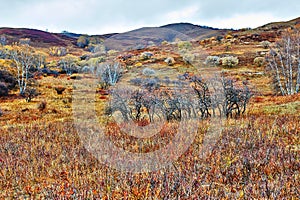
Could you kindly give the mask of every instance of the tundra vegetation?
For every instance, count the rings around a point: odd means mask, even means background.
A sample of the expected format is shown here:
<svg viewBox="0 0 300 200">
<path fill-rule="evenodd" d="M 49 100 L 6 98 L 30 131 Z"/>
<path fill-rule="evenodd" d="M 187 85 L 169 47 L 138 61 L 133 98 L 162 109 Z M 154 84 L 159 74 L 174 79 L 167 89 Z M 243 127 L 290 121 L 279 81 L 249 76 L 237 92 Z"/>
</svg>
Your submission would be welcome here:
<svg viewBox="0 0 300 200">
<path fill-rule="evenodd" d="M 199 41 L 186 41 L 164 42 L 159 46 L 150 45 L 144 49 L 137 49 L 119 52 L 114 50 L 107 51 L 103 45 L 103 41 L 95 36 L 80 35 L 73 43 L 49 45 L 36 47 L 34 38 L 18 40 L 14 43 L 11 36 L 0 35 L 0 199 L 203 199 L 297 199 L 299 195 L 299 158 L 300 103 L 299 88 L 300 78 L 299 33 L 295 27 L 273 37 L 272 29 L 257 33 L 253 30 L 232 31 Z M 83 110 L 92 103 L 94 109 L 85 113 L 88 121 L 95 111 L 98 125 L 104 127 L 104 135 L 117 147 L 131 153 L 142 154 L 157 151 L 172 142 L 179 130 L 188 133 L 192 131 L 196 133 L 195 139 L 182 155 L 168 165 L 155 171 L 136 173 L 117 170 L 99 161 L 82 142 L 75 124 L 73 109 L 77 106 Z M 140 138 L 131 135 L 124 131 L 123 126 L 132 122 L 135 126 L 148 128 L 149 134 L 153 132 L 149 125 L 159 122 L 162 126 L 157 128 L 155 134 L 150 137 Z M 203 148 L 215 127 L 212 123 L 214 119 L 220 120 L 223 126 L 220 135 L 208 150 Z M 188 126 L 179 127 L 180 123 L 190 119 L 195 120 L 196 129 Z M 84 101 L 85 105 L 73 105 L 75 92 L 81 92 L 78 98 Z M 87 135 L 93 133 L 93 127 L 88 126 L 85 130 Z M 91 94 L 87 92 L 96 85 L 96 90 Z M 121 122 L 116 120 L 115 115 L 120 116 Z M 256 52 L 267 52 L 266 57 L 261 54 Z M 79 82 L 83 82 L 85 87 L 79 87 Z M 261 41 L 270 41 L 267 45 Z M 205 157 L 202 151 L 207 151 Z"/>
</svg>

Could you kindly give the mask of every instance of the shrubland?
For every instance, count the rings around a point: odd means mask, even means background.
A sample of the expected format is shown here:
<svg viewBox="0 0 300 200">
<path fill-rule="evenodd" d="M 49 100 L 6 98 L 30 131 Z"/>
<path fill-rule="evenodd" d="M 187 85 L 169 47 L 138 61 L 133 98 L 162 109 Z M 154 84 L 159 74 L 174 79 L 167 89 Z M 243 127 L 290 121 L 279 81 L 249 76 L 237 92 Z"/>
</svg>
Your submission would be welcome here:
<svg viewBox="0 0 300 200">
<path fill-rule="evenodd" d="M 1 46 L 0 100 L 0 198 L 7 199 L 19 198 L 40 199 L 203 199 L 297 199 L 299 195 L 299 132 L 300 128 L 299 111 L 300 97 L 297 88 L 297 72 L 295 54 L 286 57 L 281 50 L 285 37 L 274 45 L 269 43 L 267 48 L 257 41 L 247 45 L 233 44 L 225 53 L 222 41 L 207 48 L 202 62 L 203 68 L 192 66 L 195 54 L 191 53 L 185 57 L 193 47 L 195 51 L 203 52 L 204 47 L 190 42 L 180 41 L 176 44 L 163 45 L 159 49 L 155 47 L 127 52 L 112 51 L 108 54 L 103 54 L 85 59 L 80 58 L 83 54 L 71 48 L 49 47 L 42 49 L 46 56 L 44 61 L 42 56 L 35 60 L 25 98 L 20 95 L 20 88 L 16 87 L 21 77 L 17 75 L 16 64 Z M 122 171 L 112 168 L 101 162 L 88 150 L 81 140 L 78 129 L 74 123 L 74 94 L 77 90 L 83 92 L 80 98 L 87 99 L 86 105 L 77 105 L 82 109 L 92 102 L 97 115 L 97 122 L 105 128 L 105 137 L 109 138 L 115 146 L 136 153 L 145 153 L 157 150 L 167 145 L 179 130 L 178 125 L 182 120 L 193 119 L 197 125 L 195 130 L 188 126 L 181 128 L 186 133 L 193 131 L 197 134 L 189 147 L 179 158 L 168 165 L 156 171 L 136 173 Z M 139 138 L 128 134 L 122 129 L 122 125 L 113 118 L 116 113 L 121 113 L 123 122 L 130 121 L 138 127 L 146 127 L 153 122 L 162 121 L 162 126 L 153 137 Z M 211 145 L 209 150 L 203 149 L 206 139 L 214 128 L 213 122 L 216 117 L 222 121 L 220 135 Z M 280 58 L 291 63 L 292 75 L 281 76 L 281 71 L 276 72 L 276 66 L 281 67 Z M 90 37 L 83 36 L 76 44 L 83 48 L 88 48 L 92 45 L 101 45 L 101 41 L 95 41 Z M 257 56 L 256 52 L 272 47 L 266 59 Z M 86 94 L 95 82 L 97 86 L 90 100 Z M 222 72 L 220 77 L 207 76 L 217 70 Z M 78 81 L 84 82 L 87 88 L 79 88 Z M 286 92 L 284 96 L 276 95 L 278 90 Z M 131 90 L 121 89 L 117 86 L 128 86 Z M 165 62 L 166 58 L 173 58 L 175 62 Z M 231 40 L 231 35 L 221 40 Z M 283 81 L 281 90 L 278 81 Z M 93 112 L 86 112 L 87 117 Z M 173 53 L 176 48 L 179 52 Z M 1 38 L 3 45 L 5 41 Z M 56 72 L 55 76 L 50 74 Z"/>
</svg>

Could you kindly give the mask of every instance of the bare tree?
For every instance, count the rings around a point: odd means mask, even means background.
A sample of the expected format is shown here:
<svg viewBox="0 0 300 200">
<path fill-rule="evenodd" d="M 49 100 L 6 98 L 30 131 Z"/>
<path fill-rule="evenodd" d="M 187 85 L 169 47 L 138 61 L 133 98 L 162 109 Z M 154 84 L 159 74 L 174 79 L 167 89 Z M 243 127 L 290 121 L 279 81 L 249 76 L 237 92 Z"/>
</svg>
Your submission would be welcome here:
<svg viewBox="0 0 300 200">
<path fill-rule="evenodd" d="M 198 76 L 190 76 L 186 74 L 182 76 L 191 84 L 184 84 L 178 81 L 170 88 L 162 87 L 157 83 L 163 83 L 163 80 L 149 79 L 134 79 L 130 82 L 141 88 L 132 91 L 128 90 L 112 90 L 112 99 L 108 108 L 109 114 L 113 114 L 115 112 L 121 112 L 124 121 L 132 120 L 137 122 L 145 119 L 153 122 L 158 120 L 179 121 L 186 119 L 197 118 L 201 119 L 211 117 L 211 111 L 214 117 L 218 115 L 228 117 L 239 116 L 245 112 L 247 104 L 251 96 L 251 93 L 245 81 L 242 85 L 235 84 L 233 80 L 223 77 L 216 78 L 206 81 Z M 193 92 L 187 87 L 192 87 Z M 215 84 L 209 84 L 206 82 L 212 82 Z M 149 85 L 155 85 L 155 87 L 149 87 Z"/>
<path fill-rule="evenodd" d="M 61 65 L 62 69 L 63 70 L 65 71 L 67 75 L 71 75 L 75 72 L 77 71 L 76 66 L 77 57 L 70 55 L 68 55 L 66 56 L 60 60 L 59 64 Z"/>
<path fill-rule="evenodd" d="M 300 35 L 299 30 L 295 30 L 297 29 L 285 32 L 280 40 L 276 42 L 274 48 L 271 47 L 266 59 L 272 76 L 274 78 L 275 88 L 278 91 L 283 95 L 292 95 L 299 92 L 300 82 Z"/>
<path fill-rule="evenodd" d="M 102 85 L 102 88 L 107 88 L 108 86 L 112 86 L 116 84 L 120 79 L 122 75 L 122 70 L 120 64 L 117 62 L 113 63 L 109 63 L 101 64 L 100 65 L 97 69 L 96 74 L 96 76 L 98 76 L 100 80 L 100 84 Z"/>
<path fill-rule="evenodd" d="M 198 105 L 197 107 L 201 114 L 201 117 L 204 118 L 211 116 L 210 112 L 209 110 L 211 106 L 211 103 L 210 92 L 207 84 L 201 77 L 193 76 L 191 78 L 190 76 L 190 81 L 193 83 L 192 86 L 198 98 Z"/>
<path fill-rule="evenodd" d="M 235 112 L 236 117 L 237 116 L 241 116 L 240 115 L 245 113 L 247 106 L 248 103 L 252 95 L 247 85 L 248 84 L 245 80 L 243 83 L 243 86 L 237 86 L 235 85 L 233 80 L 231 79 L 226 78 L 222 77 L 221 81 L 225 96 L 225 98 L 222 104 L 222 106 L 223 112 L 226 117 L 232 117 Z"/>
<path fill-rule="evenodd" d="M 19 45 L 15 45 L 10 49 L 9 54 L 11 58 L 15 63 L 17 70 L 17 80 L 21 95 L 24 95 L 26 90 L 28 81 L 30 77 L 29 75 L 31 67 L 32 68 L 34 68 L 34 64 L 35 60 L 34 53 L 33 49 L 28 45 L 23 45 L 17 46 Z"/>
<path fill-rule="evenodd" d="M 42 66 L 45 66 L 46 60 L 46 56 L 45 54 L 41 52 L 36 52 L 34 56 L 35 56 L 35 65 L 38 71 L 39 70 L 40 70 Z"/>
<path fill-rule="evenodd" d="M 195 93 L 197 98 L 197 102 L 195 106 L 195 110 L 201 118 L 206 118 L 211 116 L 211 111 L 214 116 L 216 115 L 216 110 L 218 110 L 220 116 L 233 117 L 233 115 L 238 116 L 245 113 L 248 103 L 252 95 L 251 91 L 248 87 L 248 83 L 245 81 L 240 85 L 236 84 L 231 78 L 225 78 L 222 74 L 222 76 L 218 78 L 216 77 L 212 79 L 204 81 L 201 77 L 195 76 L 184 76 L 192 83 L 191 85 Z"/>
</svg>

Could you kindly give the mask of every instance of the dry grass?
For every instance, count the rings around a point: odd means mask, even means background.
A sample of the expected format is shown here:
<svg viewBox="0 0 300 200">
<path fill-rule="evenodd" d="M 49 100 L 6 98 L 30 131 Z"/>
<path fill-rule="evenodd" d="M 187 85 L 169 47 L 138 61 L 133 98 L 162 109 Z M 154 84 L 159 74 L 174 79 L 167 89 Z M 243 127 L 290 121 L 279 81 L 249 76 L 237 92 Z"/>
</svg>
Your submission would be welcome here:
<svg viewBox="0 0 300 200">
<path fill-rule="evenodd" d="M 203 137 L 206 132 L 205 125 L 200 126 L 196 140 L 174 165 L 156 172 L 137 174 L 126 173 L 114 170 L 103 165 L 84 148 L 71 121 L 50 123 L 46 125 L 38 122 L 22 126 L 1 128 L 1 158 L 0 162 L 1 168 L 1 198 L 102 198 L 125 199 L 150 198 L 175 198 L 179 196 L 187 198 L 203 197 L 220 198 L 241 198 L 250 196 L 254 198 L 271 197 L 284 198 L 282 197 L 296 198 L 299 194 L 298 188 L 299 178 L 299 118 L 291 116 L 263 117 L 248 116 L 248 117 L 232 121 L 223 131 L 222 136 L 214 147 L 212 153 L 204 160 L 199 154 Z M 118 139 L 114 128 L 106 134 L 113 134 L 113 138 Z"/>
<path fill-rule="evenodd" d="M 300 104 L 300 95 L 285 97 L 274 96 L 267 76 L 254 74 L 265 70 L 253 66 L 251 62 L 236 68 L 224 70 L 226 75 L 241 81 L 248 80 L 251 87 L 255 92 L 248 106 L 247 114 L 237 119 L 226 119 L 221 135 L 206 157 L 201 156 L 203 141 L 207 135 L 211 124 L 210 119 L 200 121 L 197 130 L 197 134 L 192 144 L 184 154 L 170 165 L 157 171 L 137 174 L 115 170 L 100 162 L 94 155 L 87 151 L 74 124 L 74 117 L 72 107 L 74 90 L 78 89 L 76 81 L 64 76 L 54 77 L 44 77 L 38 81 L 41 94 L 28 103 L 17 95 L 17 91 L 13 91 L 10 97 L 1 99 L 1 109 L 4 114 L 0 118 L 0 199 L 106 199 L 196 199 L 200 198 L 209 199 L 277 199 L 297 199 L 299 195 L 299 167 L 300 122 L 299 118 Z M 106 125 L 106 137 L 111 139 L 115 145 L 132 152 L 149 152 L 165 146 L 176 133 L 176 124 L 164 124 L 162 130 L 153 137 L 143 140 L 132 137 L 121 131 L 119 126 L 104 115 L 104 108 L 109 97 L 106 91 L 97 89 L 95 96 L 88 97 L 94 102 L 99 124 Z M 161 52 L 157 48 L 153 48 L 155 61 L 144 61 L 136 60 L 132 61 L 130 72 L 124 75 L 121 83 L 127 83 L 130 79 L 141 75 L 143 67 L 149 67 L 155 69 L 160 79 L 167 75 L 172 78 L 185 71 L 196 72 L 203 72 L 183 63 L 178 54 L 167 52 L 173 48 L 167 45 Z M 244 46 L 236 45 L 231 49 L 231 53 L 246 57 L 253 54 L 257 49 L 248 45 Z M 171 54 L 178 62 L 173 66 L 167 66 L 163 59 Z M 206 51 L 215 55 L 224 53 L 223 47 L 216 46 Z M 62 95 L 58 95 L 54 88 L 60 86 L 67 88 Z M 85 78 L 86 87 L 92 86 L 94 80 L 90 78 Z M 42 110 L 37 107 L 42 102 L 46 102 L 46 107 Z M 142 67 L 133 67 L 138 62 L 142 63 Z M 85 110 L 87 105 L 80 105 L 79 109 Z M 190 131 L 191 127 L 183 127 L 186 132 Z M 137 55 L 142 52 L 132 52 Z M 83 94 L 82 98 L 89 98 Z"/>
</svg>

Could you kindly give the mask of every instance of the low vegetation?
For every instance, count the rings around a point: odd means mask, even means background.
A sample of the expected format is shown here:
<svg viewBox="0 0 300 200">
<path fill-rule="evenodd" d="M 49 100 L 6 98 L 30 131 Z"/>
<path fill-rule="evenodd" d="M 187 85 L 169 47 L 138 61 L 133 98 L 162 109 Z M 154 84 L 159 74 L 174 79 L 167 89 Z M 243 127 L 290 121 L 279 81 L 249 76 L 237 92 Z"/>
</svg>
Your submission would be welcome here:
<svg viewBox="0 0 300 200">
<path fill-rule="evenodd" d="M 0 35 L 0 199 L 203 199 L 297 199 L 299 195 L 299 155 L 300 105 L 299 32 L 295 29 L 282 30 L 282 35 L 274 35 L 269 29 L 265 31 L 247 29 L 236 31 L 232 30 L 221 35 L 198 41 L 159 41 L 164 44 L 156 47 L 154 42 L 147 41 L 148 47 L 121 51 L 106 49 L 102 39 L 97 36 L 78 35 L 77 41 L 73 39 L 60 45 L 34 47 L 35 41 L 26 39 L 20 40 L 22 44 L 9 43 L 11 36 Z M 116 169 L 101 161 L 83 141 L 80 130 L 84 130 L 84 137 L 91 137 L 99 131 L 99 127 L 103 127 L 103 136 L 116 147 L 127 152 L 142 155 L 158 151 L 176 142 L 178 133 L 194 133 L 195 137 L 179 157 L 163 167 L 156 170 L 135 172 Z M 77 127 L 75 113 L 76 109 L 83 111 L 82 116 L 84 127 Z M 119 159 L 117 151 L 110 150 L 111 158 Z M 138 130 L 144 130 L 146 137 L 136 137 Z M 96 127 L 89 123 L 95 113 Z M 194 127 L 181 125 L 188 121 L 192 121 Z M 137 168 L 138 163 L 132 160 L 132 168 Z M 170 150 L 168 157 L 173 157 L 174 152 Z M 181 148 L 185 144 L 181 143 L 175 148 Z M 220 130 L 219 135 L 215 136 L 216 129 Z M 78 104 L 78 99 L 85 103 Z"/>
</svg>

